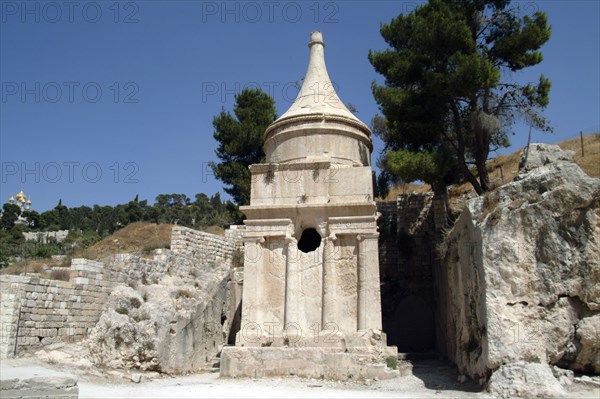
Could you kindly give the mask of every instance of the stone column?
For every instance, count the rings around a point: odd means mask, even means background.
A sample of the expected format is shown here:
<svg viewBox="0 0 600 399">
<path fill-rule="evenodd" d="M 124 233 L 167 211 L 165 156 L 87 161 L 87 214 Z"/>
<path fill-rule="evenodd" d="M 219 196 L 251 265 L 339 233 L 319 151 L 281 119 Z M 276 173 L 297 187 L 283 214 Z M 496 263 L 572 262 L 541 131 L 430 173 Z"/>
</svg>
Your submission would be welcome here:
<svg viewBox="0 0 600 399">
<path fill-rule="evenodd" d="M 298 255 L 297 240 L 293 237 L 286 237 L 286 274 L 285 279 L 286 283 L 285 290 L 285 303 L 284 328 L 290 323 L 299 323 L 300 319 L 300 309 L 299 302 L 301 285 L 300 284 L 299 262 Z"/>
<path fill-rule="evenodd" d="M 264 274 L 263 270 L 264 268 L 262 256 L 262 243 L 265 240 L 261 237 L 248 237 L 244 239 L 244 278 L 242 294 L 242 330 L 239 331 L 236 338 L 236 345 L 257 345 L 258 340 L 253 333 L 245 333 L 244 327 L 255 325 L 255 323 L 262 327 L 263 319 L 262 307 L 261 302 L 263 298 Z"/>
<path fill-rule="evenodd" d="M 336 323 L 338 315 L 337 302 L 337 279 L 335 267 L 336 265 L 335 241 L 336 239 L 335 235 L 331 235 L 325 238 L 323 261 L 322 313 L 322 324 L 321 329 L 334 328 L 331 323 Z"/>
<path fill-rule="evenodd" d="M 359 331 L 368 329 L 381 330 L 382 326 L 381 317 L 381 304 L 379 275 L 378 258 L 378 233 L 362 234 L 357 236 L 358 244 L 358 280 L 357 327 Z"/>
</svg>

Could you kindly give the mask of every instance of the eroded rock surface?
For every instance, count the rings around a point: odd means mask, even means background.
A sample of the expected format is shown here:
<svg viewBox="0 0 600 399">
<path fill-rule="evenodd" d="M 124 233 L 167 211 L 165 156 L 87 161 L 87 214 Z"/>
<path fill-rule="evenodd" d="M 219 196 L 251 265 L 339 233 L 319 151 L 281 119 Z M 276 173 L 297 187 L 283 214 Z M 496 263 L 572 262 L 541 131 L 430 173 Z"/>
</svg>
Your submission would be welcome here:
<svg viewBox="0 0 600 399">
<path fill-rule="evenodd" d="M 206 263 L 198 262 L 192 267 L 182 267 L 181 262 L 194 262 L 190 259 L 167 254 L 166 262 L 171 265 L 161 277 L 145 284 L 141 282 L 116 287 L 109 296 L 107 306 L 85 344 L 95 365 L 113 368 L 136 369 L 144 371 L 157 371 L 172 374 L 177 374 L 210 368 L 216 355 L 227 341 L 235 309 L 231 306 L 236 302 L 232 288 L 232 278 L 235 272 L 228 264 Z"/>
<path fill-rule="evenodd" d="M 489 382 L 489 391 L 496 397 L 509 399 L 517 397 L 554 398 L 565 398 L 566 392 L 557 379 L 555 378 L 551 369 L 547 364 L 520 362 L 501 366 L 492 376 Z"/>
<path fill-rule="evenodd" d="M 576 164 L 562 160 L 573 158 L 571 154 L 548 145 L 531 145 L 526 171 L 522 171 L 519 180 L 503 186 L 488 194 L 470 201 L 448 236 L 443 266 L 435 272 L 439 288 L 440 319 L 446 331 L 446 351 L 464 373 L 477 378 L 486 378 L 491 373 L 513 377 L 517 369 L 538 376 L 538 369 L 518 366 L 524 363 L 556 365 L 579 372 L 600 373 L 599 353 L 600 301 L 600 179 L 589 177 Z"/>
</svg>

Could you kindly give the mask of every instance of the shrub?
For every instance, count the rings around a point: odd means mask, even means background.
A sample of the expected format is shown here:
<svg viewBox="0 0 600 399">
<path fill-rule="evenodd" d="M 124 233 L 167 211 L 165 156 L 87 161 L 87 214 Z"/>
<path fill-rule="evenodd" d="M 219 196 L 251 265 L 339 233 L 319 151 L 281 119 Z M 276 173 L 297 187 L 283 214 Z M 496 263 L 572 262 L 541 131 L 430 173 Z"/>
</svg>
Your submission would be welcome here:
<svg viewBox="0 0 600 399">
<path fill-rule="evenodd" d="M 120 314 L 127 315 L 129 314 L 129 310 L 126 308 L 122 306 L 117 308 L 116 307 L 115 311 Z"/>
<path fill-rule="evenodd" d="M 150 254 L 153 250 L 163 248 L 169 249 L 170 247 L 170 239 L 162 239 L 157 237 L 147 241 L 143 246 L 142 249 L 142 253 L 146 255 Z"/>
<path fill-rule="evenodd" d="M 69 281 L 70 279 L 70 269 L 65 268 L 63 269 L 54 269 L 50 272 L 49 279 L 63 281 Z"/>
<path fill-rule="evenodd" d="M 388 356 L 386 359 L 386 364 L 388 368 L 393 369 L 397 369 L 397 363 L 398 361 L 396 357 L 392 356 Z"/>
</svg>

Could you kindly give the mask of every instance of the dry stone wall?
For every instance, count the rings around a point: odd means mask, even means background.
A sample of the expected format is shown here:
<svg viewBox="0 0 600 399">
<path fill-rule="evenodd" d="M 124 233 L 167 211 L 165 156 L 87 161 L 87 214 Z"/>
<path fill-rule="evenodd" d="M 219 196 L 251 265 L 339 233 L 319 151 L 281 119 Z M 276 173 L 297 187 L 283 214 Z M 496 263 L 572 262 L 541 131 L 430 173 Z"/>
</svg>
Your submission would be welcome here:
<svg viewBox="0 0 600 399">
<path fill-rule="evenodd" d="M 23 235 L 26 241 L 34 241 L 45 244 L 52 239 L 58 241 L 56 242 L 61 242 L 65 240 L 68 236 L 69 230 L 57 230 L 59 231 L 39 232 L 23 232 Z"/>
<path fill-rule="evenodd" d="M 434 327 L 434 291 L 432 269 L 436 261 L 435 248 L 440 227 L 445 225 L 446 212 L 433 193 L 415 193 L 404 195 L 399 195 L 395 201 L 382 201 L 377 203 L 377 209 L 381 215 L 378 222 L 380 234 L 379 245 L 379 259 L 381 283 L 383 330 L 387 333 L 388 344 L 398 346 L 400 352 L 426 351 L 434 349 L 435 342 Z"/>
<path fill-rule="evenodd" d="M 174 253 L 192 258 L 199 258 L 204 262 L 208 264 L 225 264 L 232 267 L 234 262 L 238 261 L 234 255 L 241 247 L 241 242 L 233 237 L 223 237 L 208 233 L 184 227 L 177 226 L 173 228 L 171 243 L 171 249 Z"/>
</svg>

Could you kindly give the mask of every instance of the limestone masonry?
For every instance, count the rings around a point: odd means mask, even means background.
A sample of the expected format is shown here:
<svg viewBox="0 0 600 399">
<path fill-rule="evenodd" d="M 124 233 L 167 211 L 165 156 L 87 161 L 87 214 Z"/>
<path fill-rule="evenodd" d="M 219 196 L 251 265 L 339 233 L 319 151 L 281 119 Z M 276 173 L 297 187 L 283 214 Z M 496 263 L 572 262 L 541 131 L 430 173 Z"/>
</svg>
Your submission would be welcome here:
<svg viewBox="0 0 600 399">
<path fill-rule="evenodd" d="M 337 95 L 329 78 L 324 59 L 324 41 L 320 32 L 313 32 L 309 43 L 310 60 L 302 88 L 291 108 L 265 130 L 266 164 L 251 165 L 252 181 L 250 206 L 240 207 L 246 216 L 243 238 L 245 244 L 243 305 L 241 329 L 236 338 L 236 347 L 224 347 L 221 363 L 221 376 L 243 376 L 294 375 L 343 379 L 397 376 L 398 371 L 385 368 L 386 357 L 397 357 L 396 347 L 386 347 L 386 338 L 382 331 L 380 290 L 379 283 L 377 211 L 373 196 L 373 172 L 370 165 L 371 131 L 347 109 Z"/>
</svg>

